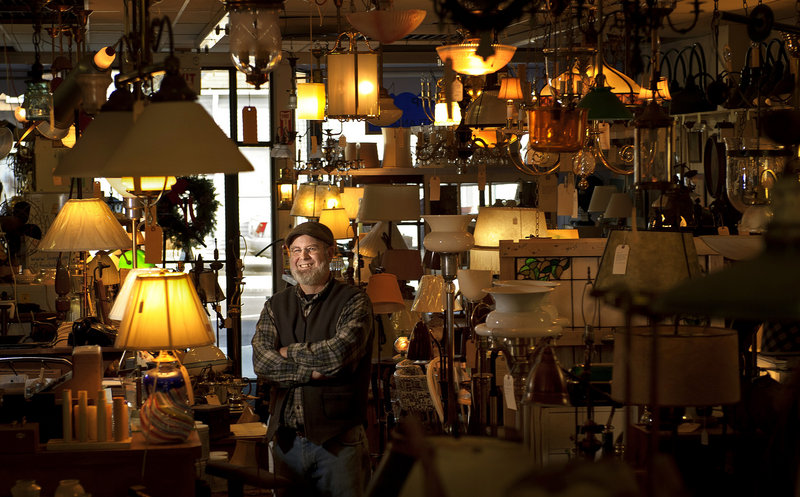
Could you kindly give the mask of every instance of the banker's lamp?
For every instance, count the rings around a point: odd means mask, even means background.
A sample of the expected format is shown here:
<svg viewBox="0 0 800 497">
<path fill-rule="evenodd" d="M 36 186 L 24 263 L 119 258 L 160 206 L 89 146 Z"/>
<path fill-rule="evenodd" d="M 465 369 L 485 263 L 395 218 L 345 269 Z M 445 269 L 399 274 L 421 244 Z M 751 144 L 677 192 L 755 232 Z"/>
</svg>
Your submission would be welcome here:
<svg viewBox="0 0 800 497">
<path fill-rule="evenodd" d="M 115 343 L 116 348 L 134 350 L 159 350 L 155 368 L 148 371 L 143 380 L 147 396 L 140 413 L 143 434 L 150 443 L 174 443 L 186 440 L 194 427 L 194 421 L 189 402 L 191 385 L 182 373 L 180 365 L 171 351 L 212 344 L 216 340 L 207 316 L 188 274 L 161 271 L 157 273 L 140 274 L 133 280 L 130 296 Z"/>
</svg>

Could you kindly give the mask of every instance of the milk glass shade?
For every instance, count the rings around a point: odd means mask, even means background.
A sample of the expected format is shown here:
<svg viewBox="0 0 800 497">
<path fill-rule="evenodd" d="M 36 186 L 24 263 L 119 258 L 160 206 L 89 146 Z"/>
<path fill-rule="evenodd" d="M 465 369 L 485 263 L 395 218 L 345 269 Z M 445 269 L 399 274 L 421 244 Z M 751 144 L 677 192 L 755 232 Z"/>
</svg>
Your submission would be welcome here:
<svg viewBox="0 0 800 497">
<path fill-rule="evenodd" d="M 343 239 L 352 238 L 354 235 L 353 229 L 348 218 L 344 208 L 335 208 L 333 209 L 322 209 L 319 219 L 319 222 L 329 228 L 333 234 L 334 239 Z"/>
<path fill-rule="evenodd" d="M 456 72 L 467 75 L 478 76 L 493 73 L 507 65 L 511 60 L 516 50 L 514 46 L 498 44 L 492 44 L 494 54 L 485 59 L 476 53 L 479 45 L 479 41 L 476 37 L 459 44 L 441 46 L 436 48 L 438 54 L 444 63 L 451 59 L 453 68 Z"/>
<path fill-rule="evenodd" d="M 315 120 L 323 120 L 325 117 L 325 106 L 326 102 L 325 87 L 324 83 L 297 83 L 297 95 L 298 101 L 296 113 L 298 119 Z"/>
<path fill-rule="evenodd" d="M 614 400 L 636 405 L 681 406 L 711 406 L 737 403 L 740 399 L 738 353 L 738 333 L 731 329 L 694 326 L 658 326 L 654 327 L 634 327 L 629 330 L 619 330 L 614 349 L 614 361 L 611 396 Z M 657 333 L 656 353 L 658 358 L 656 370 L 653 369 L 653 341 Z M 631 373 L 630 392 L 626 390 L 626 380 L 624 376 L 627 367 Z M 650 384 L 654 374 L 655 392 Z"/>
<path fill-rule="evenodd" d="M 488 270 L 462 269 L 458 269 L 457 274 L 457 278 L 462 295 L 469 300 L 474 301 L 478 301 L 484 298 L 488 292 L 484 290 L 491 287 L 493 275 L 492 271 Z"/>
<path fill-rule="evenodd" d="M 420 219 L 420 193 L 418 185 L 395 185 L 371 184 L 365 186 L 358 217 L 359 222 L 415 220 Z"/>
<path fill-rule="evenodd" d="M 377 314 L 389 314 L 399 311 L 404 310 L 405 306 L 399 286 L 397 276 L 389 273 L 379 273 L 371 275 L 366 290 L 367 294 L 373 306 L 373 312 Z"/>
<path fill-rule="evenodd" d="M 361 199 L 364 193 L 364 187 L 344 187 L 340 193 L 341 205 L 345 210 L 349 219 L 356 219 L 359 211 Z"/>
<path fill-rule="evenodd" d="M 383 44 L 390 44 L 405 37 L 417 28 L 424 21 L 427 11 L 419 9 L 397 10 L 376 10 L 362 12 L 354 12 L 346 14 L 346 18 L 354 28 L 369 38 L 379 41 Z"/>
<path fill-rule="evenodd" d="M 323 209 L 329 209 L 338 207 L 340 200 L 339 188 L 332 185 L 301 184 L 298 188 L 295 197 L 294 202 L 290 211 L 290 215 L 309 218 L 319 218 Z"/>
<path fill-rule="evenodd" d="M 443 253 L 459 253 L 469 250 L 474 244 L 474 239 L 472 234 L 467 231 L 467 226 L 475 216 L 467 215 L 427 215 L 422 217 L 430 226 L 431 230 L 425 237 L 423 241 L 424 246 L 428 251 Z"/>
<path fill-rule="evenodd" d="M 235 67 L 246 75 L 246 81 L 258 87 L 266 81 L 267 75 L 281 59 L 281 38 L 279 18 L 277 9 L 248 6 L 229 10 L 229 38 L 231 58 Z"/>
<path fill-rule="evenodd" d="M 38 245 L 39 250 L 47 252 L 60 252 L 102 250 L 114 250 L 129 247 L 131 243 L 128 235 L 110 209 L 102 199 L 93 198 L 91 199 L 70 199 L 61 209 L 47 232 Z"/>
<path fill-rule="evenodd" d="M 120 325 L 115 347 L 123 349 L 140 350 L 173 350 L 200 346 L 214 343 L 215 337 L 207 316 L 188 274 L 162 272 L 138 274 L 132 283 L 129 301 Z"/>
<path fill-rule="evenodd" d="M 378 117 L 379 113 L 379 93 L 378 70 L 379 57 L 377 53 L 369 52 L 358 52 L 355 48 L 354 43 L 351 39 L 351 50 L 343 52 L 332 52 L 327 54 L 328 86 L 328 103 L 327 114 L 328 118 L 347 119 Z"/>
</svg>

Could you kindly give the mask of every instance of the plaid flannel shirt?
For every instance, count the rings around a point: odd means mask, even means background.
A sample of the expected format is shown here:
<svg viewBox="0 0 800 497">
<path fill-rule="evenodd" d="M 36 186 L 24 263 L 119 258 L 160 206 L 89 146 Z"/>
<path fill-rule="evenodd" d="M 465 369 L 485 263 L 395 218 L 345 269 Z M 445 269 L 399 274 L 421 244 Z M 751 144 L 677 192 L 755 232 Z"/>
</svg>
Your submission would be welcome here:
<svg viewBox="0 0 800 497">
<path fill-rule="evenodd" d="M 280 387 L 292 389 L 289 394 L 282 424 L 291 427 L 303 426 L 304 421 L 302 395 L 302 388 L 296 388 L 310 382 L 313 370 L 327 377 L 334 377 L 341 371 L 354 366 L 365 355 L 371 326 L 371 303 L 365 292 L 359 292 L 346 303 L 338 319 L 335 335 L 328 339 L 316 342 L 288 344 L 287 352 L 288 358 L 283 358 L 278 351 L 281 347 L 273 313 L 269 301 L 265 303 L 256 326 L 255 334 L 252 340 L 254 371 L 260 376 Z M 298 284 L 295 288 L 296 296 L 300 300 L 303 313 L 306 317 L 315 305 L 325 305 L 325 301 L 320 301 L 320 296 L 324 291 L 307 297 Z M 332 279 L 327 285 L 334 284 Z"/>
</svg>

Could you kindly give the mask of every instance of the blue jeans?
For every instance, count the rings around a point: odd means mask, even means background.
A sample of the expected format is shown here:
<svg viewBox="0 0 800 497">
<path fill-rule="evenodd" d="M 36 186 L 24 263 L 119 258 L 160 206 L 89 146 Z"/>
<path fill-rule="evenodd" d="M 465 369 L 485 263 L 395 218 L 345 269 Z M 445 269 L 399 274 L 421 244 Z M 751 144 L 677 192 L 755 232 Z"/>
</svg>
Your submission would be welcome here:
<svg viewBox="0 0 800 497">
<path fill-rule="evenodd" d="M 365 431 L 362 426 L 357 426 L 322 446 L 316 445 L 303 436 L 296 436 L 292 447 L 285 454 L 276 442 L 273 453 L 276 474 L 292 479 L 292 485 L 278 494 L 285 496 L 358 497 L 363 495 L 369 481 L 371 470 L 368 445 Z"/>
</svg>

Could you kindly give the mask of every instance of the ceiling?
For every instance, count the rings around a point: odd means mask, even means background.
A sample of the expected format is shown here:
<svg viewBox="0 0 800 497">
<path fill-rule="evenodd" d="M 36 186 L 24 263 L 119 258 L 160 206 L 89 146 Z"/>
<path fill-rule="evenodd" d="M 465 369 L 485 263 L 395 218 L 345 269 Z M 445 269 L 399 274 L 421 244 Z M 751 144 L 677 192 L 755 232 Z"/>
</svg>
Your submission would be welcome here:
<svg viewBox="0 0 800 497">
<path fill-rule="evenodd" d="M 43 28 L 59 25 L 59 21 L 78 15 L 85 9 L 91 11 L 88 16 L 86 37 L 87 49 L 96 50 L 115 43 L 125 31 L 123 5 L 133 3 L 129 0 L 0 0 L 0 42 L 9 53 L 33 53 L 32 10 L 37 1 L 43 3 Z M 281 16 L 281 28 L 285 49 L 292 51 L 306 51 L 312 37 L 317 43 L 331 42 L 339 32 L 349 27 L 344 15 L 352 10 L 365 10 L 368 0 L 353 0 L 343 3 L 339 17 L 334 0 L 286 0 Z M 191 51 L 197 50 L 203 38 L 214 28 L 225 12 L 220 0 L 151 0 L 151 18 L 166 16 L 172 21 L 175 49 Z M 422 25 L 407 38 L 384 48 L 391 51 L 420 50 L 420 46 L 436 46 L 455 33 L 457 26 L 447 19 L 443 23 L 433 11 L 433 0 L 394 0 L 394 9 L 417 8 L 427 10 L 428 14 Z M 502 41 L 520 46 L 541 47 L 541 42 L 537 43 L 543 32 L 543 25 L 529 19 L 518 19 L 500 35 Z M 776 19 L 796 25 L 795 0 L 766 0 L 763 2 L 773 8 Z M 53 38 L 44 30 L 40 47 L 44 61 L 48 60 L 47 53 L 69 50 L 70 37 L 62 34 Z M 691 21 L 692 1 L 680 0 L 672 18 L 677 26 L 687 26 Z M 701 7 L 704 11 L 693 33 L 709 32 L 711 5 L 707 0 Z M 742 0 L 719 0 L 719 10 L 744 13 Z M 227 41 L 225 36 L 211 51 L 215 52 L 227 52 Z M 664 30 L 664 38 L 678 36 L 668 30 Z"/>
</svg>

